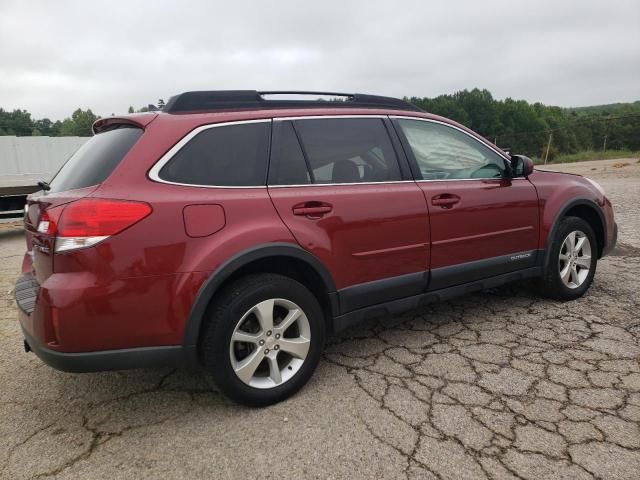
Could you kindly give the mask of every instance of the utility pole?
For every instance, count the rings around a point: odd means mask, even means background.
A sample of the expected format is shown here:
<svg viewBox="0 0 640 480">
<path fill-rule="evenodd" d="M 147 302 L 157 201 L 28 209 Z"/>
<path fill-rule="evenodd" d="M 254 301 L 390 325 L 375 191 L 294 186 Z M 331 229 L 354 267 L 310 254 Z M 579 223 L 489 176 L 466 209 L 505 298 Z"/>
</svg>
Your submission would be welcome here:
<svg viewBox="0 0 640 480">
<path fill-rule="evenodd" d="M 552 139 L 552 132 L 550 132 L 547 146 L 544 161 L 544 163 L 546 166 L 549 153 L 551 143 Z"/>
</svg>

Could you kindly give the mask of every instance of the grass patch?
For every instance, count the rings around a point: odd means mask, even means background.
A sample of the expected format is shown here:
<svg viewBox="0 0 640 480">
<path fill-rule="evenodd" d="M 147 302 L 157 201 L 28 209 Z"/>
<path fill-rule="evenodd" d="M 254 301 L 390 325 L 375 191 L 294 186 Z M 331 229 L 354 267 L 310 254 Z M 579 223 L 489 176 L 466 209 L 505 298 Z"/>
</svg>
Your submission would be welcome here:
<svg viewBox="0 0 640 480">
<path fill-rule="evenodd" d="M 610 150 L 605 152 L 599 151 L 585 151 L 572 154 L 565 154 L 559 155 L 552 159 L 548 160 L 547 164 L 558 163 L 570 163 L 583 161 L 600 160 L 623 158 L 636 158 L 640 157 L 640 151 L 620 150 Z M 535 165 L 540 165 L 544 163 L 542 158 L 533 158 Z"/>
</svg>

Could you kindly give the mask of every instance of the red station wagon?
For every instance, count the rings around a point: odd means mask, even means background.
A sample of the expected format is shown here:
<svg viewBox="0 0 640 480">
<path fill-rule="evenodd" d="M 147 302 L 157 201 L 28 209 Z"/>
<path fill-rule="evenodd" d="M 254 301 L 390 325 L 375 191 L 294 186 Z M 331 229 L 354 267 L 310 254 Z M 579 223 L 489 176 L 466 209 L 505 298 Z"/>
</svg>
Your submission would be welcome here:
<svg viewBox="0 0 640 480">
<path fill-rule="evenodd" d="M 173 97 L 162 111 L 105 118 L 94 123 L 94 135 L 39 192 L 29 196 L 25 214 L 27 250 L 15 291 L 26 350 L 35 352 L 44 362 L 60 370 L 79 372 L 171 365 L 202 365 L 223 393 L 237 402 L 255 406 L 268 405 L 292 395 L 307 382 L 319 362 L 326 335 L 375 316 L 388 315 L 520 279 L 537 277 L 543 293 L 559 300 L 582 296 L 593 281 L 597 261 L 616 243 L 617 229 L 609 200 L 597 183 L 580 176 L 534 170 L 528 157 L 507 154 L 460 124 L 422 111 L 400 99 L 358 94 L 329 94 L 331 101 L 279 96 L 298 92 L 205 91 L 184 93 Z"/>
</svg>

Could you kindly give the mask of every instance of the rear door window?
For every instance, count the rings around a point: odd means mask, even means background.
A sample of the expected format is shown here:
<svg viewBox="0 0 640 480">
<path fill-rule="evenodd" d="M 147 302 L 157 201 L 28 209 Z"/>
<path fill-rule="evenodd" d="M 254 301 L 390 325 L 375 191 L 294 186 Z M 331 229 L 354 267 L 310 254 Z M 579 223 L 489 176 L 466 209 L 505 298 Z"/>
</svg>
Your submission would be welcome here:
<svg viewBox="0 0 640 480">
<path fill-rule="evenodd" d="M 127 125 L 124 125 L 95 135 L 76 151 L 56 174 L 50 184 L 50 192 L 58 192 L 88 187 L 102 183 L 113 171 L 127 153 L 142 135 L 144 131 L 140 128 Z"/>
<path fill-rule="evenodd" d="M 181 184 L 215 186 L 264 186 L 266 182 L 266 172 L 269 152 L 271 121 L 217 126 L 204 130 L 196 135 L 163 166 L 159 173 L 160 179 Z"/>
<path fill-rule="evenodd" d="M 274 153 L 274 159 L 270 184 L 275 185 L 362 183 L 370 183 L 401 180 L 398 162 L 385 126 L 381 118 L 321 118 L 297 120 L 285 123 L 280 138 L 280 146 Z"/>
</svg>

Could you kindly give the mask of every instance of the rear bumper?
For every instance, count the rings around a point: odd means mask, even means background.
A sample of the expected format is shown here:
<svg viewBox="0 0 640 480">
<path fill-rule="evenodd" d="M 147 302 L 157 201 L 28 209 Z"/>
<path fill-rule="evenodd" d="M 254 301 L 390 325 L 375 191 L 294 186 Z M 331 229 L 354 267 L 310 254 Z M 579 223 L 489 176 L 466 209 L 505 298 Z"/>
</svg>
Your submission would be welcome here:
<svg viewBox="0 0 640 480">
<path fill-rule="evenodd" d="M 23 329 L 23 336 L 28 347 L 46 364 L 58 370 L 75 373 L 120 370 L 139 368 L 149 368 L 170 366 L 175 367 L 182 367 L 187 365 L 186 357 L 182 346 L 170 346 L 148 347 L 75 353 L 68 353 L 51 350 L 41 345 Z"/>
<path fill-rule="evenodd" d="M 182 345 L 184 326 L 192 300 L 193 292 L 197 291 L 193 284 L 200 278 L 201 274 L 182 273 L 170 275 L 133 277 L 100 281 L 101 276 L 89 271 L 50 274 L 39 286 L 33 275 L 27 271 L 16 283 L 16 298 L 20 313 L 20 322 L 24 330 L 40 344 L 52 350 L 64 352 L 85 352 Z"/>
<path fill-rule="evenodd" d="M 47 300 L 53 296 L 51 289 L 41 286 L 30 273 L 25 273 L 18 280 L 14 289 L 16 302 L 19 309 L 19 321 L 25 342 L 27 351 L 32 351 L 46 364 L 56 369 L 69 372 L 89 372 L 173 366 L 180 367 L 194 365 L 195 347 L 185 347 L 181 345 L 157 345 L 127 348 L 88 348 L 89 351 L 67 351 L 67 347 L 57 341 L 57 335 L 52 333 L 53 328 L 51 318 L 52 304 Z M 96 325 L 91 323 L 92 315 L 78 316 L 84 322 L 76 324 L 97 331 Z M 57 308 L 60 312 L 67 310 Z"/>
</svg>

